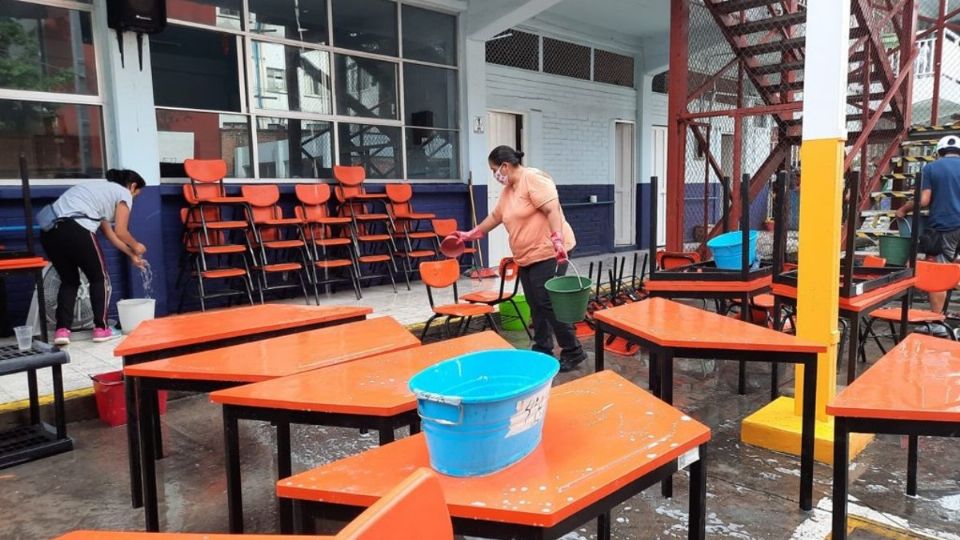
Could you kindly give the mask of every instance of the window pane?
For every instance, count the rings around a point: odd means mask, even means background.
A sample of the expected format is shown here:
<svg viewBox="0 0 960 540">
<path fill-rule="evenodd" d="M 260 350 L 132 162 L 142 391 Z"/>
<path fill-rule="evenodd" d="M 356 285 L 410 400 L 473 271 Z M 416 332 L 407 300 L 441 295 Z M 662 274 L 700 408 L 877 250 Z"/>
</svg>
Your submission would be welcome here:
<svg viewBox="0 0 960 540">
<path fill-rule="evenodd" d="M 459 178 L 459 132 L 413 128 L 406 128 L 407 146 L 407 176 L 411 179 L 452 179 Z"/>
<path fill-rule="evenodd" d="M 398 51 L 397 26 L 397 3 L 386 0 L 334 0 L 333 13 L 334 46 L 397 57 Z"/>
<path fill-rule="evenodd" d="M 540 71 L 540 39 L 537 35 L 512 29 L 495 36 L 486 42 L 486 62 L 535 71 Z"/>
<path fill-rule="evenodd" d="M 402 177 L 401 136 L 401 128 L 370 125 L 342 123 L 338 125 L 340 165 L 361 165 L 365 167 L 368 178 L 377 179 L 398 179 Z"/>
<path fill-rule="evenodd" d="M 330 89 L 330 77 L 329 54 L 323 51 L 291 46 L 260 42 L 253 42 L 251 51 L 252 59 L 249 68 L 254 71 L 253 84 L 253 107 L 261 109 L 274 110 L 302 111 L 329 115 L 332 111 L 332 99 Z"/>
<path fill-rule="evenodd" d="M 353 56 L 336 55 L 337 85 L 337 112 L 342 115 L 370 117 L 388 119 L 398 119 L 397 92 L 397 67 L 394 63 Z"/>
<path fill-rule="evenodd" d="M 543 72 L 587 80 L 591 80 L 591 48 L 550 38 L 543 38 Z"/>
<path fill-rule="evenodd" d="M 260 178 L 332 178 L 333 150 L 332 124 L 328 122 L 294 119 L 262 117 L 257 119 L 258 165 Z"/>
<path fill-rule="evenodd" d="M 326 0 L 249 0 L 249 27 L 252 32 L 278 37 L 313 43 L 329 44 L 328 33 Z"/>
<path fill-rule="evenodd" d="M 0 87 L 5 88 L 39 91 L 48 91 L 92 95 L 97 95 L 97 82 L 90 13 L 15 1 L 2 1 L 0 5 Z"/>
<path fill-rule="evenodd" d="M 405 58 L 450 65 L 456 65 L 457 61 L 456 32 L 456 16 L 404 5 L 402 9 L 403 37 L 403 54 Z"/>
<path fill-rule="evenodd" d="M 162 33 L 152 36 L 150 48 L 152 67 L 155 105 L 227 111 L 241 111 L 241 103 L 238 61 L 239 37 L 219 32 L 169 25 Z"/>
<path fill-rule="evenodd" d="M 104 173 L 104 158 L 101 113 L 100 106 L 58 104 L 54 103 L 0 100 L 0 143 L 4 149 L 0 154 L 0 178 L 19 178 L 18 158 L 21 152 L 25 154 L 31 178 L 45 179 L 68 178 L 102 178 Z"/>
<path fill-rule="evenodd" d="M 157 109 L 157 124 L 162 177 L 186 177 L 182 164 L 184 160 L 192 158 L 201 159 L 222 159 L 226 161 L 229 177 L 244 178 L 252 178 L 251 159 L 250 132 L 248 116 L 238 115 Z"/>
<path fill-rule="evenodd" d="M 166 0 L 167 18 L 181 20 L 229 29 L 241 30 L 242 0 Z"/>
<path fill-rule="evenodd" d="M 456 70 L 411 64 L 404 64 L 405 124 L 429 127 L 458 128 L 458 95 L 457 74 Z"/>
</svg>

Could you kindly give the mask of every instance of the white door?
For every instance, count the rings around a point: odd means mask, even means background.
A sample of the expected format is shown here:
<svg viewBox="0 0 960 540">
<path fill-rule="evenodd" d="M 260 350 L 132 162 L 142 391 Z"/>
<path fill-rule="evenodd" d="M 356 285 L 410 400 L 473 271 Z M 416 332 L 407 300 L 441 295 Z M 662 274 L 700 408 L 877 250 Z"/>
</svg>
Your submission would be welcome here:
<svg viewBox="0 0 960 540">
<path fill-rule="evenodd" d="M 658 246 L 666 245 L 666 217 L 667 195 L 667 177 L 666 173 L 667 153 L 667 126 L 652 126 L 652 168 L 651 175 L 658 178 L 657 206 L 658 210 L 657 227 L 657 242 Z"/>
<path fill-rule="evenodd" d="M 516 148 L 521 135 L 519 131 L 523 122 L 518 122 L 518 115 L 508 113 L 488 111 L 487 132 L 488 151 L 500 145 L 505 145 Z M 488 267 L 496 267 L 502 258 L 511 256 L 508 240 L 508 236 L 504 227 L 500 226 L 488 235 L 488 251 L 485 258 L 485 262 Z M 499 199 L 502 187 L 486 169 L 482 174 L 491 175 L 488 179 L 488 210 L 492 211 Z"/>
<path fill-rule="evenodd" d="M 615 126 L 615 242 L 616 246 L 635 245 L 636 210 L 635 197 L 636 190 L 635 167 L 635 148 L 634 127 L 633 123 L 617 122 Z"/>
</svg>

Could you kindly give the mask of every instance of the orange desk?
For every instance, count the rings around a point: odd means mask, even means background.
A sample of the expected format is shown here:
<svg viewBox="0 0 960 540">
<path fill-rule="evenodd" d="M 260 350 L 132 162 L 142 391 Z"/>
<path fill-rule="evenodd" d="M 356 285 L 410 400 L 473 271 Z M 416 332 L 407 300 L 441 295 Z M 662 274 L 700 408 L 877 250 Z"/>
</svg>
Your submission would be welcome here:
<svg viewBox="0 0 960 540">
<path fill-rule="evenodd" d="M 875 310 L 898 298 L 902 298 L 901 337 L 905 336 L 907 326 L 906 322 L 907 310 L 910 304 L 910 290 L 916 282 L 916 278 L 907 278 L 854 297 L 847 298 L 841 297 L 839 301 L 839 316 L 848 322 L 849 328 L 847 333 L 851 341 L 848 350 L 848 363 L 847 384 L 851 384 L 857 377 L 857 361 L 861 354 L 862 346 L 860 337 L 862 320 Z M 775 321 L 780 321 L 779 310 L 783 303 L 796 306 L 797 290 L 794 286 L 775 283 L 772 288 L 775 299 Z M 838 349 L 842 349 L 842 339 Z M 867 361 L 864 355 L 863 362 Z"/>
<path fill-rule="evenodd" d="M 264 304 L 166 317 L 143 322 L 114 349 L 114 355 L 123 357 L 124 366 L 197 352 L 365 319 L 373 310 L 366 307 L 338 306 L 300 306 L 277 304 Z M 131 497 L 134 508 L 142 507 L 140 467 L 136 460 L 139 453 L 137 434 L 138 424 L 133 386 L 128 384 L 125 388 L 126 396 L 128 454 L 130 459 Z M 158 443 L 158 453 L 162 455 L 159 428 L 154 436 Z"/>
<path fill-rule="evenodd" d="M 512 349 L 511 345 L 494 332 L 488 331 L 420 347 L 382 354 L 335 366 L 213 392 L 210 397 L 212 401 L 223 405 L 228 501 L 230 532 L 243 533 L 240 452 L 238 420 L 253 420 L 270 422 L 277 427 L 277 458 L 279 479 L 291 476 L 290 424 L 317 425 L 379 430 L 380 445 L 393 442 L 395 428 L 409 424 L 412 434 L 419 431 L 416 401 L 407 384 L 411 377 L 428 366 L 466 353 L 495 349 Z M 281 504 L 281 525 L 284 532 L 289 532 L 292 520 L 290 504 Z"/>
<path fill-rule="evenodd" d="M 711 430 L 617 375 L 605 371 L 578 379 L 552 389 L 544 426 L 543 441 L 531 455 L 503 471 L 480 477 L 468 478 L 440 477 L 456 534 L 492 538 L 556 538 L 581 526 L 587 521 L 600 516 L 599 538 L 609 538 L 609 510 L 680 469 L 689 468 L 691 481 L 689 538 L 704 538 L 706 480 L 704 461 Z M 294 500 L 306 518 L 321 517 L 349 521 L 418 467 L 430 467 L 423 434 L 412 436 L 277 482 L 278 496 Z"/>
<path fill-rule="evenodd" d="M 814 459 L 816 378 L 817 354 L 826 350 L 825 346 L 760 326 L 661 298 L 651 298 L 643 301 L 595 312 L 593 316 L 596 328 L 596 343 L 603 344 L 605 332 L 639 343 L 649 351 L 651 361 L 650 376 L 650 389 L 669 404 L 673 399 L 673 359 L 678 358 L 722 359 L 739 361 L 802 364 L 804 368 L 804 403 L 801 442 L 801 462 L 800 507 L 805 510 L 811 509 Z M 596 347 L 596 368 L 598 372 L 604 369 L 604 353 L 602 345 Z M 770 399 L 775 399 L 778 392 L 778 381 L 773 377 Z M 670 482 L 664 482 L 663 494 L 668 497 L 671 493 Z"/>
<path fill-rule="evenodd" d="M 59 537 L 55 540 L 236 540 L 236 536 L 228 534 L 182 533 L 155 533 L 124 531 L 101 531 L 84 530 L 70 532 Z M 242 540 L 334 540 L 334 537 L 328 536 L 255 535 L 245 535 Z"/>
<path fill-rule="evenodd" d="M 847 538 L 847 494 L 849 459 L 849 433 L 879 433 L 909 435 L 908 457 L 907 494 L 917 494 L 917 460 L 919 436 L 960 437 L 960 342 L 912 333 L 879 360 L 854 382 L 839 393 L 828 405 L 827 412 L 835 417 L 833 500 L 833 539 L 840 540 Z"/>
<path fill-rule="evenodd" d="M 128 386 L 133 386 L 139 415 L 140 463 L 147 531 L 159 530 L 155 470 L 155 435 L 160 421 L 157 412 L 157 391 L 172 390 L 205 393 L 246 383 L 266 380 L 343 363 L 378 354 L 419 346 L 419 340 L 392 318 L 384 317 L 324 328 L 129 366 L 123 369 Z"/>
</svg>

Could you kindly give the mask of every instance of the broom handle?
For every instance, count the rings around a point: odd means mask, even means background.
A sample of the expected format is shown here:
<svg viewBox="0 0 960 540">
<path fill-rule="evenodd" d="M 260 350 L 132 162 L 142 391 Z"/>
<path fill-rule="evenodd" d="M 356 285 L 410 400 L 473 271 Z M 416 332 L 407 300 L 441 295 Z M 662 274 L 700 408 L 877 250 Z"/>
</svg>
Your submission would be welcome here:
<svg viewBox="0 0 960 540">
<path fill-rule="evenodd" d="M 472 227 L 476 228 L 478 224 L 478 220 L 477 215 L 473 189 L 472 174 L 472 170 L 468 175 L 468 189 L 471 212 Z M 478 241 L 476 246 L 477 250 L 478 268 L 485 268 L 484 260 L 481 246 Z"/>
</svg>

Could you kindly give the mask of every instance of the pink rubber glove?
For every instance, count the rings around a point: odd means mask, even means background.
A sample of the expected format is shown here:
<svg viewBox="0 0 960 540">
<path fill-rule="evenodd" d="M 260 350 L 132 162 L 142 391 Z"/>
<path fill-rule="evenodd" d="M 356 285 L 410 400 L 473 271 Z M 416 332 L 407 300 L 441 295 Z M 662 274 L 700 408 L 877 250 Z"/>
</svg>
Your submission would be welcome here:
<svg viewBox="0 0 960 540">
<path fill-rule="evenodd" d="M 475 228 L 469 231 L 465 232 L 461 231 L 457 231 L 452 234 L 459 237 L 462 241 L 467 242 L 475 241 L 481 239 L 485 234 L 479 227 L 475 227 Z"/>
<path fill-rule="evenodd" d="M 569 259 L 561 233 L 557 232 L 553 232 L 550 237 L 554 249 L 556 254 L 556 260 L 558 264 L 563 264 L 568 263 Z"/>
</svg>

